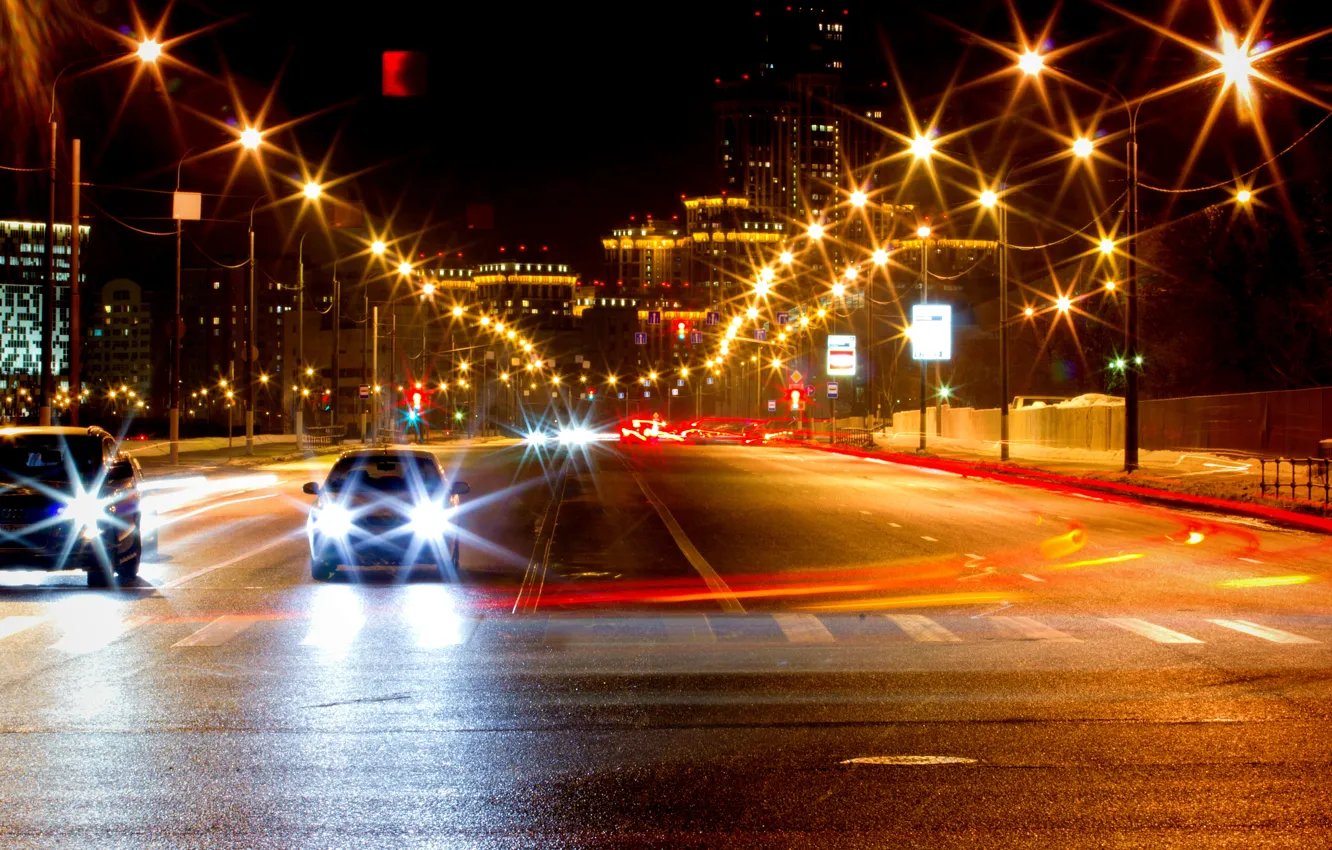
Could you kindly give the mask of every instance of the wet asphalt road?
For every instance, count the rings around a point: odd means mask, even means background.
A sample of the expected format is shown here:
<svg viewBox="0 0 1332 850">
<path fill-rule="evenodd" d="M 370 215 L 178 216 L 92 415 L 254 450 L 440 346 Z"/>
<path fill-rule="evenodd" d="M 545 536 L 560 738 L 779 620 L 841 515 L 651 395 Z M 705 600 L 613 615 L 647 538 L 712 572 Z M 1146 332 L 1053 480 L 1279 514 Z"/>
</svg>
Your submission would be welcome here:
<svg viewBox="0 0 1332 850">
<path fill-rule="evenodd" d="M 321 585 L 308 576 L 301 483 L 321 477 L 327 458 L 240 473 L 196 468 L 211 490 L 163 491 L 162 547 L 135 587 L 90 592 L 75 574 L 0 573 L 0 847 L 529 847 L 650 846 L 1317 847 L 1332 844 L 1327 802 L 1332 759 L 1329 712 L 1332 546 L 1315 534 L 950 476 L 796 448 L 668 447 L 622 454 L 604 445 L 570 455 L 494 445 L 441 450 L 441 458 L 470 484 L 460 583 L 443 584 L 434 571 L 343 573 Z"/>
</svg>

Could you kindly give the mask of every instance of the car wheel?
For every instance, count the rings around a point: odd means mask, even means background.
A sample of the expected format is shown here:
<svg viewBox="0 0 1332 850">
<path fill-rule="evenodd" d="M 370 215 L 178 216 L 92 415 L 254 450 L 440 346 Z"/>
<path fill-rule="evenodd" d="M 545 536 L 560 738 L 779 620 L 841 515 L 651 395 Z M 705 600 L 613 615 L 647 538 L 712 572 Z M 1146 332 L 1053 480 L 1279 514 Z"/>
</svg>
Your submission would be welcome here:
<svg viewBox="0 0 1332 850">
<path fill-rule="evenodd" d="M 135 547 L 125 560 L 116 565 L 116 579 L 120 584 L 127 585 L 139 578 L 139 562 L 144 558 L 144 539 L 139 533 L 135 533 Z"/>
<path fill-rule="evenodd" d="M 331 579 L 336 571 L 338 565 L 329 563 L 323 559 L 311 558 L 311 572 L 312 578 L 316 581 L 327 581 Z"/>
</svg>

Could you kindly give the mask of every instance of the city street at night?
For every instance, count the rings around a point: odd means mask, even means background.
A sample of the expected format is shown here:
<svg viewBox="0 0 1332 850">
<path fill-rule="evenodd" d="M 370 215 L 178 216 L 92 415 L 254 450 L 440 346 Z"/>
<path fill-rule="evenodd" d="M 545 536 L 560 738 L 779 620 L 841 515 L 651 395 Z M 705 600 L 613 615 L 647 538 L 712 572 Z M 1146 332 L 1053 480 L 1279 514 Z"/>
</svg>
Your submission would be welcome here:
<svg viewBox="0 0 1332 850">
<path fill-rule="evenodd" d="M 443 466 L 472 487 L 457 521 L 464 530 L 459 583 L 442 582 L 436 570 L 340 572 L 327 583 L 310 579 L 303 484 L 326 475 L 331 457 L 237 471 L 193 469 L 211 484 L 162 505 L 159 555 L 144 562 L 136 585 L 105 592 L 85 588 L 82 573 L 0 573 L 4 820 L 0 840 L 7 846 L 201 846 L 523 846 L 535 843 L 675 845 L 933 846 L 954 841 L 1006 846 L 1221 846 L 1239 830 L 1252 846 L 1315 846 L 1327 836 L 1328 739 L 1331 551 L 1324 537 L 1240 518 L 1191 514 L 967 478 L 801 447 L 679 446 L 544 448 L 506 440 L 436 449 Z"/>
</svg>

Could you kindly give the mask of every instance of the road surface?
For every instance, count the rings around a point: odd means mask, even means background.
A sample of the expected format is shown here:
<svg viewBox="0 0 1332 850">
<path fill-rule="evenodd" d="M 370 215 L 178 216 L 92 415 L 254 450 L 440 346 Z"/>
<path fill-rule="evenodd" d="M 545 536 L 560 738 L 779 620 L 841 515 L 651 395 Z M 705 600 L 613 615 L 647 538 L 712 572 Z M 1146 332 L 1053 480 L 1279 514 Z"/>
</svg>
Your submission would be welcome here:
<svg viewBox="0 0 1332 850">
<path fill-rule="evenodd" d="M 344 574 L 318 584 L 309 575 L 301 484 L 322 478 L 331 457 L 239 471 L 191 468 L 207 485 L 161 491 L 161 547 L 134 587 L 90 591 L 74 573 L 0 572 L 0 801 L 0 845 L 8 847 L 529 847 L 533 846 L 1310 847 L 1329 843 L 1332 548 L 1324 537 L 1240 519 L 1192 514 L 973 479 L 795 447 L 668 446 L 623 452 L 609 443 L 571 452 L 494 444 L 439 449 L 441 460 L 473 489 L 464 513 L 461 581 L 444 584 L 433 570 Z"/>
</svg>

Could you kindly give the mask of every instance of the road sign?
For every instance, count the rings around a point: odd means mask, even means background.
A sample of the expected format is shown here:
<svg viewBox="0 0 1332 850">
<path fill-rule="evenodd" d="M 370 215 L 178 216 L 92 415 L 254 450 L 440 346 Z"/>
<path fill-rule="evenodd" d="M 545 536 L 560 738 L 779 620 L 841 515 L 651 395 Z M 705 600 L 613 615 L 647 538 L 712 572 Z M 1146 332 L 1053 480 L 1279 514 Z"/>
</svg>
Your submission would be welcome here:
<svg viewBox="0 0 1332 850">
<path fill-rule="evenodd" d="M 827 397 L 830 399 L 838 399 L 839 384 L 836 382 L 827 382 Z"/>
<path fill-rule="evenodd" d="M 951 306 L 944 304 L 913 305 L 911 334 L 912 356 L 913 360 L 951 360 Z"/>
<path fill-rule="evenodd" d="M 510 360 L 512 366 L 516 366 L 520 365 L 520 358 L 516 357 L 511 357 Z"/>
<path fill-rule="evenodd" d="M 720 323 L 720 312 L 708 311 L 705 317 L 705 325 L 716 325 Z"/>
<path fill-rule="evenodd" d="M 674 396 L 678 396 L 679 392 L 677 388 L 671 388 L 671 395 Z"/>
<path fill-rule="evenodd" d="M 647 334 L 644 332 L 634 332 L 634 345 L 646 345 L 647 341 Z"/>
<path fill-rule="evenodd" d="M 697 345 L 702 343 L 703 339 L 702 333 L 697 331 L 692 331 L 689 336 L 689 340 L 691 344 Z"/>
<path fill-rule="evenodd" d="M 173 218 L 179 220 L 199 220 L 201 216 L 201 194 L 196 192 L 178 192 L 173 192 Z"/>
<path fill-rule="evenodd" d="M 766 341 L 767 337 L 767 328 L 757 328 L 756 331 L 756 340 L 761 341 Z"/>
<path fill-rule="evenodd" d="M 590 369 L 591 365 L 590 360 L 584 359 L 582 362 L 582 369 Z"/>
<path fill-rule="evenodd" d="M 677 386 L 682 387 L 684 386 L 685 382 L 683 379 L 677 379 Z"/>
<path fill-rule="evenodd" d="M 775 412 L 777 403 L 775 399 L 769 399 L 767 403 L 767 410 L 770 412 Z"/>
<path fill-rule="evenodd" d="M 712 385 L 714 382 L 712 377 L 708 377 L 705 382 L 709 385 Z"/>
<path fill-rule="evenodd" d="M 660 325 L 662 316 L 660 311 L 649 311 L 647 321 L 649 325 Z"/>
<path fill-rule="evenodd" d="M 789 312 L 785 311 L 780 311 L 776 313 L 776 320 L 778 325 L 785 325 L 789 323 Z"/>
<path fill-rule="evenodd" d="M 827 367 L 826 371 L 829 376 L 854 376 L 856 372 L 856 337 L 852 335 L 829 335 L 827 339 Z"/>
<path fill-rule="evenodd" d="M 647 390 L 643 390 L 643 398 L 650 398 L 651 396 L 651 392 Z"/>
<path fill-rule="evenodd" d="M 816 387 L 812 385 L 806 385 L 804 388 L 804 392 L 807 397 L 812 397 L 816 391 Z"/>
<path fill-rule="evenodd" d="M 793 369 L 789 375 L 789 383 L 793 386 L 800 386 L 803 382 L 804 375 L 798 370 Z"/>
<path fill-rule="evenodd" d="M 489 350 L 485 352 L 485 360 L 495 360 L 495 353 Z"/>
<path fill-rule="evenodd" d="M 370 394 L 370 389 L 369 385 L 360 385 L 359 387 L 358 394 L 360 399 L 368 399 Z"/>
</svg>

